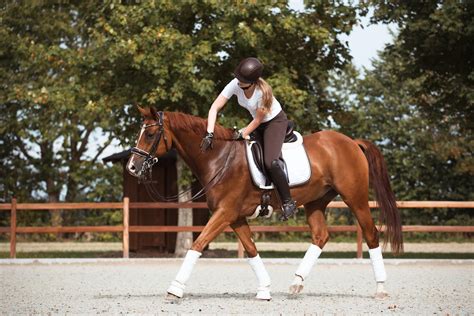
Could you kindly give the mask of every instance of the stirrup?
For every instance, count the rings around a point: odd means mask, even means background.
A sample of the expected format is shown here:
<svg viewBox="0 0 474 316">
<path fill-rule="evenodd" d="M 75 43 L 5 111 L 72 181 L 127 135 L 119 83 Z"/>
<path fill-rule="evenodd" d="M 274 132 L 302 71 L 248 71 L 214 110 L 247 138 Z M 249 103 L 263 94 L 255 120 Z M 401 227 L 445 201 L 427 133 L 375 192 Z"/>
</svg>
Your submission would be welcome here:
<svg viewBox="0 0 474 316">
<path fill-rule="evenodd" d="M 295 201 L 293 200 L 291 200 L 284 203 L 283 202 L 282 209 L 282 214 L 280 218 L 281 221 L 287 221 L 289 217 L 296 213 L 297 210 L 297 206 Z"/>
</svg>

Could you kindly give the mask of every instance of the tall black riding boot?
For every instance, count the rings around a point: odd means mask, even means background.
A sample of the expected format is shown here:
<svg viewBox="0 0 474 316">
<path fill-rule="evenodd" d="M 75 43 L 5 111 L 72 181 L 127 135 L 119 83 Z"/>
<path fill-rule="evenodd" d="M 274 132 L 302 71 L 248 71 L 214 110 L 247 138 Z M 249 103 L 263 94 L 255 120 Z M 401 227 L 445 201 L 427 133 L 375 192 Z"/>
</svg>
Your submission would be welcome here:
<svg viewBox="0 0 474 316">
<path fill-rule="evenodd" d="M 283 163 L 280 159 L 276 159 L 272 161 L 270 171 L 270 175 L 275 186 L 281 199 L 282 203 L 282 209 L 283 213 L 280 219 L 286 221 L 292 215 L 297 211 L 296 202 L 291 198 L 289 186 L 286 175 L 283 168 Z"/>
</svg>

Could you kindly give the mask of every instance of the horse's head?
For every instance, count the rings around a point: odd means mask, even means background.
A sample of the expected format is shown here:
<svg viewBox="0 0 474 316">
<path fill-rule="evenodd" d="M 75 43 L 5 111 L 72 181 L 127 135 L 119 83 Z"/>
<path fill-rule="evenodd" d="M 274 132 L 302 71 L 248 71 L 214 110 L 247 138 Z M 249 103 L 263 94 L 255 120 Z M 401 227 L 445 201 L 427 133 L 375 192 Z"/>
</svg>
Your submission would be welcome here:
<svg viewBox="0 0 474 316">
<path fill-rule="evenodd" d="M 132 175 L 136 177 L 146 177 L 147 172 L 151 171 L 152 166 L 157 162 L 159 157 L 165 154 L 171 147 L 171 138 L 165 127 L 164 116 L 164 112 L 157 112 L 155 108 L 142 108 L 137 106 L 144 120 L 137 142 L 137 145 L 131 150 L 132 154 L 127 164 L 127 171 Z"/>
</svg>

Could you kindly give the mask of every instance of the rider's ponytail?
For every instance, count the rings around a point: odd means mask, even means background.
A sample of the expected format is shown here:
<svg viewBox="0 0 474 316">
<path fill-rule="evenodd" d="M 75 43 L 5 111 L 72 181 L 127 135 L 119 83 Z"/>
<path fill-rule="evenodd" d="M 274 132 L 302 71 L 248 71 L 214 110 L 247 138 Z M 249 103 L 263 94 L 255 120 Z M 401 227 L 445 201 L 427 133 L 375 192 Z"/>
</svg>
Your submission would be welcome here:
<svg viewBox="0 0 474 316">
<path fill-rule="evenodd" d="M 264 110 L 265 113 L 269 113 L 272 105 L 273 99 L 273 94 L 271 86 L 263 79 L 260 77 L 257 82 L 257 86 L 262 92 L 262 103 Z"/>
</svg>

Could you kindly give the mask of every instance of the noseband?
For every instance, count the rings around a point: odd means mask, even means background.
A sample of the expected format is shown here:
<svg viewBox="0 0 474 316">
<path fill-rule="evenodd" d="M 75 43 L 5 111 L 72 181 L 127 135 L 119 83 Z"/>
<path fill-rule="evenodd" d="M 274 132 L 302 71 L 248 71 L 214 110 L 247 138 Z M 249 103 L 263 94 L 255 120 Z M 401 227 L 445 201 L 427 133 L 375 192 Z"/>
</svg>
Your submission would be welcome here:
<svg viewBox="0 0 474 316">
<path fill-rule="evenodd" d="M 157 137 L 155 137 L 153 144 L 149 152 L 148 152 L 137 147 L 133 147 L 130 152 L 144 158 L 144 162 L 142 166 L 142 169 L 139 174 L 144 178 L 151 170 L 154 164 L 158 163 L 158 157 L 155 156 L 157 149 L 162 138 L 164 139 L 165 144 L 167 152 L 169 150 L 167 138 L 165 133 L 164 124 L 164 115 L 161 110 L 158 114 L 158 119 L 156 123 L 150 124 L 144 124 L 142 127 L 142 133 L 146 131 L 146 129 L 151 127 L 158 126 L 159 128 Z"/>
</svg>

